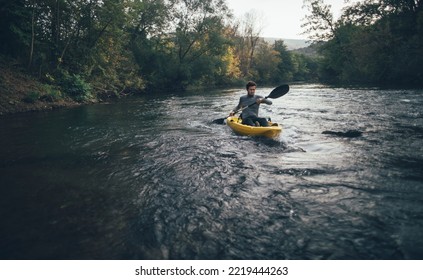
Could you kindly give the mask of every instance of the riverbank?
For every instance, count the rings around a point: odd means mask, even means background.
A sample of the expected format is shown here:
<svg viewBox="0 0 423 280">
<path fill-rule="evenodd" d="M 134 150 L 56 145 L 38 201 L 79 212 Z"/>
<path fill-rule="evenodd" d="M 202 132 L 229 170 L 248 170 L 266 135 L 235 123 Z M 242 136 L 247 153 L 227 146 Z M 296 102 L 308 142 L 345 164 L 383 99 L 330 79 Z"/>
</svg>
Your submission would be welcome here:
<svg viewBox="0 0 423 280">
<path fill-rule="evenodd" d="M 81 104 L 68 97 L 55 97 L 48 92 L 49 87 L 41 83 L 22 69 L 20 65 L 11 61 L 6 61 L 5 59 L 1 59 L 0 68 L 0 116 L 5 115 L 28 112 L 46 110 L 52 110 L 58 108 L 77 106 Z"/>
</svg>

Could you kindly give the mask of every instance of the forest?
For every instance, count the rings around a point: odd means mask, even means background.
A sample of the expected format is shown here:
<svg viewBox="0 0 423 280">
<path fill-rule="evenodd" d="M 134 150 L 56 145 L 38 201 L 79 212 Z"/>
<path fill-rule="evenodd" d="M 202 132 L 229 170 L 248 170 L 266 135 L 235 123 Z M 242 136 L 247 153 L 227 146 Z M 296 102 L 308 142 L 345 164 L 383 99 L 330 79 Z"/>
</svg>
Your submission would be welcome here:
<svg viewBox="0 0 423 280">
<path fill-rule="evenodd" d="M 282 39 L 270 44 L 261 37 L 262 25 L 253 10 L 240 19 L 235 19 L 224 0 L 16 0 L 12 1 L 0 0 L 0 60 L 4 62 L 13 60 L 33 77 L 43 83 L 49 99 L 59 99 L 65 95 L 79 102 L 90 100 L 102 95 L 117 96 L 141 92 L 178 91 L 194 88 L 236 85 L 243 84 L 245 80 L 252 79 L 262 84 L 275 85 L 281 83 L 304 82 L 318 82 L 331 84 L 420 87 L 423 83 L 423 13 L 421 0 L 368 0 L 348 4 L 339 19 L 334 19 L 329 6 L 322 0 L 304 0 L 304 19 L 303 28 L 311 43 L 310 50 L 289 51 Z M 28 93 L 28 100 L 40 98 L 41 93 Z"/>
</svg>

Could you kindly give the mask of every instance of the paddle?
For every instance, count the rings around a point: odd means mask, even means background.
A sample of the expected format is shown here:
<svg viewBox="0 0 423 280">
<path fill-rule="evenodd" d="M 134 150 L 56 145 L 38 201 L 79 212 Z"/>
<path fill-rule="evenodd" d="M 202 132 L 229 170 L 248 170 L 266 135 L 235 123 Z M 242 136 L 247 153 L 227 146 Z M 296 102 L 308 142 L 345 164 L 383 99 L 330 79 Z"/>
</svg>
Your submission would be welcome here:
<svg viewBox="0 0 423 280">
<path fill-rule="evenodd" d="M 269 95 L 265 97 L 265 99 L 269 98 L 274 99 L 281 97 L 287 93 L 288 93 L 289 89 L 289 85 L 285 84 L 286 85 L 281 85 L 272 90 Z M 224 124 L 226 119 L 229 117 L 224 117 L 226 118 L 222 118 L 213 120 L 213 123 L 218 124 Z M 235 114 L 244 109 L 254 105 L 255 104 L 257 104 L 254 102 L 248 106 L 240 109 L 233 113 Z"/>
</svg>

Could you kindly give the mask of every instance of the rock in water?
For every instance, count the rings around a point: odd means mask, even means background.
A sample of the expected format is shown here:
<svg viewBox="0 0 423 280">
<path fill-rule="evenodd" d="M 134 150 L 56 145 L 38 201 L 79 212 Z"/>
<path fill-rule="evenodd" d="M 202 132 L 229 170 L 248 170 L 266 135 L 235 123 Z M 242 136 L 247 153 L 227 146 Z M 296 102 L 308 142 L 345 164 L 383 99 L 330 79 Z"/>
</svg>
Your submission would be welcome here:
<svg viewBox="0 0 423 280">
<path fill-rule="evenodd" d="M 349 130 L 345 132 L 335 131 L 323 131 L 322 134 L 326 134 L 338 136 L 342 137 L 353 138 L 362 136 L 362 132 L 357 130 Z"/>
</svg>

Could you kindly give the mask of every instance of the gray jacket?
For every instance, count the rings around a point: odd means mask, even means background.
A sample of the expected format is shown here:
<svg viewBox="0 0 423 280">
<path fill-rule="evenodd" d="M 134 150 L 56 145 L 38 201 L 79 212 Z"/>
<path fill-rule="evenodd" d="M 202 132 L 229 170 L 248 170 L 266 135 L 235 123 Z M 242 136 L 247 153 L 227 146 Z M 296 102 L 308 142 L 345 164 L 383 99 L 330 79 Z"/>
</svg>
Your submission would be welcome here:
<svg viewBox="0 0 423 280">
<path fill-rule="evenodd" d="M 258 105 L 255 100 L 263 98 L 263 103 L 270 105 L 273 103 L 269 99 L 265 99 L 261 96 L 259 95 L 255 95 L 251 97 L 247 94 L 240 97 L 239 103 L 233 110 L 233 112 L 236 112 L 237 110 L 245 108 L 242 112 L 242 118 L 253 117 L 258 117 L 259 103 Z M 248 106 L 252 104 L 255 104 L 249 107 Z"/>
</svg>

